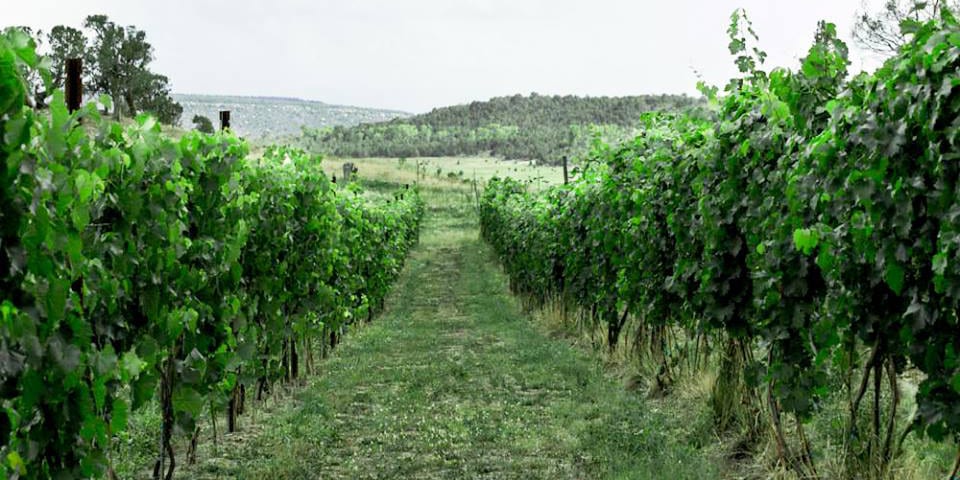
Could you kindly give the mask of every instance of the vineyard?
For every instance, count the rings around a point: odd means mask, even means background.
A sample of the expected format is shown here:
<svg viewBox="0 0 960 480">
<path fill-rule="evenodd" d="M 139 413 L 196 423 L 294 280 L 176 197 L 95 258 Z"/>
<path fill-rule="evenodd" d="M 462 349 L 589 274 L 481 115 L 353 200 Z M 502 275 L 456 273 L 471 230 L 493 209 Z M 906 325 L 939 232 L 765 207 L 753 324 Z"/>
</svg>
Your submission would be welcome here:
<svg viewBox="0 0 960 480">
<path fill-rule="evenodd" d="M 905 44 L 876 71 L 850 75 L 848 49 L 833 24 L 822 22 L 798 69 L 768 68 L 752 25 L 742 9 L 731 16 L 728 46 L 740 73 L 722 89 L 700 84 L 703 100 L 680 98 L 676 108 L 654 108 L 641 98 L 638 137 L 611 145 L 596 128 L 587 154 L 555 168 L 483 157 L 325 159 L 298 148 L 248 143 L 229 128 L 229 111 L 215 134 L 164 128 L 150 115 L 112 121 L 112 98 L 104 95 L 78 107 L 78 88 L 52 89 L 50 65 L 29 35 L 11 27 L 0 38 L 0 480 L 63 478 L 271 478 L 692 478 L 871 479 L 960 478 L 960 56 L 960 21 L 946 7 L 931 21 L 904 21 Z M 530 96 L 443 109 L 408 120 L 472 131 L 516 134 L 518 126 L 461 125 L 464 110 L 483 109 L 537 126 L 550 118 L 545 105 L 583 116 L 617 100 Z M 421 155 L 409 136 L 390 136 L 407 150 L 357 151 L 352 154 Z M 51 93 L 42 103 L 35 98 L 38 81 Z M 547 138 L 569 127 L 556 118 Z M 626 120 L 634 110 L 615 108 Z"/>
<path fill-rule="evenodd" d="M 960 228 L 960 169 L 957 133 L 960 129 L 960 24 L 949 12 L 933 22 L 907 24 L 912 40 L 877 71 L 847 78 L 847 49 L 831 24 L 823 23 L 799 70 L 762 70 L 764 58 L 747 17 L 738 11 L 730 23 L 730 49 L 742 74 L 722 90 L 700 87 L 712 106 L 705 115 L 646 114 L 644 132 L 631 143 L 614 148 L 598 142 L 572 183 L 537 192 L 510 178 L 490 182 L 481 200 L 481 234 L 497 250 L 514 290 L 536 308 L 558 304 L 564 316 L 584 329 L 601 329 L 611 351 L 625 344 L 649 368 L 651 390 L 668 393 L 679 377 L 718 371 L 709 401 L 715 431 L 736 434 L 741 450 L 752 456 L 762 439 L 771 438 L 777 462 L 800 477 L 900 478 L 893 468 L 907 438 L 914 435 L 940 442 L 956 442 L 960 433 Z M 806 430 L 832 404 L 847 410 L 831 436 L 812 437 Z M 900 384 L 919 377 L 915 398 L 904 398 Z M 957 478 L 960 455 L 950 477 Z"/>
<path fill-rule="evenodd" d="M 0 313 L 0 396 L 4 413 L 0 418 L 0 478 L 84 478 L 112 476 L 110 456 L 116 436 L 126 430 L 131 414 L 155 402 L 162 418 L 153 477 L 170 479 L 178 462 L 172 444 L 175 437 L 196 438 L 201 413 L 226 415 L 232 432 L 248 401 L 268 395 L 278 382 L 290 382 L 314 369 L 315 361 L 336 344 L 348 326 L 371 319 L 403 265 L 407 251 L 416 243 L 424 206 L 416 189 L 401 190 L 385 201 L 368 200 L 354 184 L 337 186 L 320 169 L 320 159 L 294 149 L 274 147 L 257 159 L 248 154 L 248 145 L 228 132 L 211 135 L 188 133 L 178 140 L 164 136 L 152 117 L 142 116 L 128 127 L 102 118 L 95 103 L 70 113 L 59 90 L 45 113 L 29 108 L 25 71 L 47 74 L 30 37 L 14 29 L 0 37 L 0 205 Z M 109 97 L 99 101 L 109 109 Z"/>
</svg>

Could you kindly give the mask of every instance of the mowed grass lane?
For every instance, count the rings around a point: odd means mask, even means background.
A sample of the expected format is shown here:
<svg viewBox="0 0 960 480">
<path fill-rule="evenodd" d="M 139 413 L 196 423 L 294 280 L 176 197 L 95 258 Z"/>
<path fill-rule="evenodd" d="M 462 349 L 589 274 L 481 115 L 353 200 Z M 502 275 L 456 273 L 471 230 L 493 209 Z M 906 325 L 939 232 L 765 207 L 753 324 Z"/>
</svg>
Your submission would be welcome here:
<svg viewBox="0 0 960 480">
<path fill-rule="evenodd" d="M 190 478 L 298 479 L 355 478 L 512 478 L 716 478 L 716 473 L 699 458 L 695 449 L 661 428 L 670 420 L 647 409 L 642 399 L 605 374 L 598 360 L 542 333 L 519 309 L 489 247 L 479 240 L 477 217 L 469 190 L 427 190 L 428 211 L 419 246 L 413 251 L 383 314 L 370 324 L 349 333 L 333 355 L 319 364 L 321 372 L 291 398 L 264 414 L 248 432 L 221 440 L 218 455 L 200 455 L 199 464 L 181 473 Z"/>
</svg>

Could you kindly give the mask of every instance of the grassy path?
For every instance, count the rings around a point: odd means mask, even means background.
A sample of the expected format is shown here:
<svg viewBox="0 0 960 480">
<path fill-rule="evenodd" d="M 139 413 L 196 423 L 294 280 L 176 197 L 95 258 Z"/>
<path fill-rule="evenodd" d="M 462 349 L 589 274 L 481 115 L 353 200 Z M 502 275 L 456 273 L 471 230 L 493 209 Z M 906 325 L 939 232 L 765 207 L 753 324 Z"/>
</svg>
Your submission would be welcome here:
<svg viewBox="0 0 960 480">
<path fill-rule="evenodd" d="M 433 194 L 420 245 L 413 253 L 381 318 L 350 334 L 307 387 L 269 411 L 244 435 L 222 441 L 220 452 L 181 474 L 191 478 L 268 478 L 272 480 L 318 478 L 715 478 L 715 472 L 703 470 L 695 450 L 661 428 L 669 420 L 645 407 L 644 401 L 604 374 L 598 361 L 558 340 L 550 339 L 521 314 L 487 246 L 478 239 L 476 216 L 463 195 Z"/>
</svg>

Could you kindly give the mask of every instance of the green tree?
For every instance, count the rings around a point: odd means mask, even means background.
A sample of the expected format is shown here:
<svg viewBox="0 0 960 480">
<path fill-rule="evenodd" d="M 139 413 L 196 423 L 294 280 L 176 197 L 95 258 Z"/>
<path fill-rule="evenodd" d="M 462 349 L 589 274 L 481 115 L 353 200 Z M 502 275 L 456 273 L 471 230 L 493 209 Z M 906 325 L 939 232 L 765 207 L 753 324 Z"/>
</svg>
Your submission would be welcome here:
<svg viewBox="0 0 960 480">
<path fill-rule="evenodd" d="M 115 116 L 135 115 L 140 111 L 150 111 L 162 122 L 172 124 L 177 123 L 182 112 L 182 107 L 171 99 L 169 88 L 169 81 L 167 77 L 149 71 L 149 65 L 153 58 L 153 47 L 147 42 L 145 33 L 133 26 L 122 27 L 109 20 L 106 15 L 93 15 L 86 18 L 84 25 L 92 33 L 92 41 L 87 52 L 87 60 L 89 75 L 89 91 L 109 94 L 114 98 Z"/>
<path fill-rule="evenodd" d="M 201 115 L 196 115 L 192 118 L 192 122 L 194 125 L 196 130 L 200 131 L 200 132 L 209 134 L 214 133 L 214 127 L 211 121 L 208 117 Z"/>
<path fill-rule="evenodd" d="M 178 124 L 183 111 L 183 107 L 172 99 L 169 84 L 169 80 L 166 76 L 153 73 L 148 73 L 140 77 L 141 81 L 134 84 L 132 88 L 132 98 L 139 99 L 139 110 L 150 112 L 162 123 L 174 125 Z"/>
<path fill-rule="evenodd" d="M 53 84 L 53 88 L 64 88 L 65 78 L 66 60 L 70 58 L 83 58 L 87 48 L 87 39 L 83 32 L 73 27 L 59 25 L 54 27 L 47 35 L 47 42 L 49 46 L 49 52 L 46 57 L 50 59 L 50 66 Z"/>
<path fill-rule="evenodd" d="M 119 98 L 121 78 L 120 65 L 120 46 L 123 41 L 124 33 L 122 28 L 109 21 L 105 15 L 93 15 L 86 18 L 83 26 L 92 32 L 92 41 L 85 55 L 85 62 L 89 73 L 88 80 L 88 90 L 113 96 L 116 104 L 115 113 L 120 116 L 120 105 Z"/>
</svg>

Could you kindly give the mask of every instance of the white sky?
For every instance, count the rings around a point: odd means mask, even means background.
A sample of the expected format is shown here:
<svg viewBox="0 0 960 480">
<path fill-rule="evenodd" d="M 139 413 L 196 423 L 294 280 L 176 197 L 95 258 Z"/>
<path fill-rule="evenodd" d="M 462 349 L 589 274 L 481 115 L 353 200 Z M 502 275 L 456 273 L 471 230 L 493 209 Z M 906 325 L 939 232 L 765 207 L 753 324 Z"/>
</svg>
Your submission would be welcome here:
<svg viewBox="0 0 960 480">
<path fill-rule="evenodd" d="M 726 35 L 730 13 L 737 7 L 747 8 L 768 58 L 768 66 L 795 66 L 810 45 L 819 19 L 834 22 L 847 41 L 860 0 L 270 0 L 32 0 L 11 2 L 3 7 L 0 26 L 27 25 L 47 30 L 56 23 L 80 27 L 86 14 L 103 13 L 119 24 L 132 24 L 144 30 L 155 49 L 154 70 L 170 77 L 175 92 L 299 97 L 332 103 L 423 112 L 435 107 L 521 93 L 596 95 L 622 95 L 656 93 L 695 93 L 695 69 L 711 84 L 722 85 L 735 73 Z M 850 42 L 854 69 L 873 68 L 878 60 L 861 54 Z"/>
</svg>

